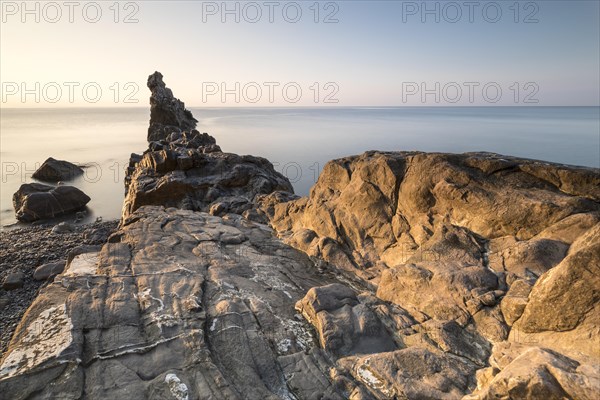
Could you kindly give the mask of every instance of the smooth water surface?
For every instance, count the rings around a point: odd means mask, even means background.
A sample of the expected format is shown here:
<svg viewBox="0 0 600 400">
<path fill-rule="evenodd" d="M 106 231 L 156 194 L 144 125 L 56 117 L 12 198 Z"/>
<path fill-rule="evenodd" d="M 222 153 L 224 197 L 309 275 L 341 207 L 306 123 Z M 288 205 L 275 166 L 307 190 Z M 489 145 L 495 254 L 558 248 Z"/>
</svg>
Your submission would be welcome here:
<svg viewBox="0 0 600 400">
<path fill-rule="evenodd" d="M 224 151 L 261 156 L 271 160 L 277 170 L 288 176 L 298 194 L 307 195 L 323 166 L 328 160 L 371 150 L 414 150 L 451 152 L 488 151 L 567 164 L 600 167 L 600 108 L 594 107 L 360 107 L 356 108 L 190 108 L 199 121 L 198 130 L 211 134 Z M 12 195 L 22 183 L 31 182 L 31 174 L 48 156 L 89 165 L 84 176 L 70 183 L 78 187 L 90 196 L 88 222 L 101 215 L 106 220 L 119 218 L 124 194 L 123 179 L 129 156 L 133 152 L 140 153 L 145 149 L 149 110 L 145 108 L 20 109 L 1 109 L 0 133 L 2 173 L 0 203 L 0 223 L 4 226 L 15 222 Z"/>
</svg>

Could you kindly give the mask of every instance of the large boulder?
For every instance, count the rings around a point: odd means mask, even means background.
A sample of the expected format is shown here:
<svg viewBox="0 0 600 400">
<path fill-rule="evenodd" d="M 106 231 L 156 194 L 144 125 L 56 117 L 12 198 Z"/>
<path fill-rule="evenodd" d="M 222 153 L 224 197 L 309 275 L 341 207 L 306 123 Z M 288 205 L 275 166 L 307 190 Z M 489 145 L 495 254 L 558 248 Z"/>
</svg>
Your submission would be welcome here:
<svg viewBox="0 0 600 400">
<path fill-rule="evenodd" d="M 36 220 L 52 218 L 77 211 L 81 209 L 92 199 L 77 188 L 72 186 L 60 186 L 56 187 L 35 183 L 30 184 L 23 184 L 13 196 L 13 204 L 16 214 L 17 219 L 24 222 L 31 222 Z"/>
<path fill-rule="evenodd" d="M 83 169 L 76 165 L 67 161 L 53 159 L 55 158 L 50 157 L 33 173 L 32 177 L 39 180 L 53 182 L 71 180 L 78 176 L 82 175 L 84 173 Z"/>
<path fill-rule="evenodd" d="M 543 346 L 576 358 L 583 355 L 600 359 L 600 350 L 598 334 L 600 327 L 600 222 L 573 243 L 566 258 L 557 266 L 542 275 L 532 288 L 521 316 L 514 323 L 510 339 L 514 341 L 533 343 Z"/>
<path fill-rule="evenodd" d="M 340 365 L 349 371 L 357 381 L 368 387 L 372 394 L 379 399 L 459 399 L 475 387 L 475 383 L 471 376 L 475 370 L 474 366 L 455 356 L 446 354 L 439 351 L 416 348 L 410 348 L 397 351 L 359 357 L 350 357 L 340 360 Z"/>
<path fill-rule="evenodd" d="M 7 275 L 2 285 L 2 289 L 9 291 L 17 289 L 23 287 L 25 277 L 23 273 L 19 271 L 13 272 Z"/>
<path fill-rule="evenodd" d="M 54 262 L 46 263 L 36 268 L 34 272 L 33 277 L 35 280 L 42 281 L 50 279 L 63 272 L 65 265 L 65 261 L 56 261 Z"/>
<path fill-rule="evenodd" d="M 478 387 L 473 393 L 465 397 L 464 400 L 521 399 L 550 399 L 554 400 L 571 399 L 596 399 L 600 388 L 600 369 L 597 363 L 590 358 L 585 365 L 566 356 L 544 348 L 505 342 L 494 347 L 490 362 L 491 366 L 477 372 Z"/>
</svg>

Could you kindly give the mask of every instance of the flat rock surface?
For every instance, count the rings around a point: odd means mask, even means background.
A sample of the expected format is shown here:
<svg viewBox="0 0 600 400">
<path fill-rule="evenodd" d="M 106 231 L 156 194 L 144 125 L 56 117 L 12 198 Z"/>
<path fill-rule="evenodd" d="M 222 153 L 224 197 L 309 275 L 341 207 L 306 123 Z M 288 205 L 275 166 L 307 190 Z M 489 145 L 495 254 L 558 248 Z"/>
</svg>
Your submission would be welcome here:
<svg viewBox="0 0 600 400">
<path fill-rule="evenodd" d="M 292 398 L 278 357 L 306 351 L 316 347 L 310 325 L 297 316 L 294 305 L 311 287 L 325 280 L 308 257 L 272 236 L 271 228 L 244 220 L 240 217 L 221 218 L 205 213 L 145 206 L 132 215 L 132 221 L 115 234 L 120 240 L 106 244 L 99 253 L 88 253 L 76 256 L 35 301 L 17 331 L 0 368 L 2 376 L 0 387 L 3 392 L 20 393 L 16 398 L 26 398 L 46 385 L 51 375 L 52 391 L 77 398 L 82 396 L 115 398 L 135 387 L 133 398 L 145 398 L 156 392 L 170 393 L 175 378 L 167 379 L 173 373 L 191 398 Z M 35 326 L 56 329 L 56 335 L 37 336 L 35 353 L 30 348 Z M 243 237 L 239 243 L 230 244 L 230 237 Z M 119 375 L 119 381 L 106 380 Z"/>
</svg>

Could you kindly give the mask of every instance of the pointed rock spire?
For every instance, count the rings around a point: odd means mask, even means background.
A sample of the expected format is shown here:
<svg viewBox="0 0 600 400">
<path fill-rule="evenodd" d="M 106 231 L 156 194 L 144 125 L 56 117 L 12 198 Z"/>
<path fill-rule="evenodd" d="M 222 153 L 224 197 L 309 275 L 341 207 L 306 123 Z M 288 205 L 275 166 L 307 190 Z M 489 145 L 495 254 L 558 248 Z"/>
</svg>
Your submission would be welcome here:
<svg viewBox="0 0 600 400">
<path fill-rule="evenodd" d="M 150 125 L 148 131 L 148 142 L 155 141 L 164 140 L 173 132 L 191 131 L 195 128 L 198 121 L 194 118 L 191 112 L 185 108 L 185 104 L 181 101 L 173 96 L 171 89 L 167 88 L 163 80 L 163 76 L 160 72 L 156 71 L 148 77 L 147 85 L 151 92 L 150 103 L 151 107 L 150 116 Z"/>
</svg>

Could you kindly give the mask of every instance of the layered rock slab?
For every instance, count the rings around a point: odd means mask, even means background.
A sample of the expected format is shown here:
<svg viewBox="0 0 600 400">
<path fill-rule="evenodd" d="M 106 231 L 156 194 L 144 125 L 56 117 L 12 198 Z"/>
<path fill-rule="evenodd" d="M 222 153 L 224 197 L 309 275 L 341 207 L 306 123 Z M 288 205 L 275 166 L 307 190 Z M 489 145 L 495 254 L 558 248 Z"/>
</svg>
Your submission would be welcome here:
<svg viewBox="0 0 600 400">
<path fill-rule="evenodd" d="M 321 389 L 337 393 L 328 376 L 296 366 L 288 356 L 304 353 L 316 347 L 308 325 L 296 316 L 294 305 L 309 288 L 324 281 L 309 258 L 273 237 L 269 228 L 238 218 L 220 218 L 205 213 L 146 206 L 137 211 L 99 252 L 83 253 L 73 257 L 65 268 L 35 301 L 20 324 L 0 368 L 0 392 L 13 394 L 13 398 L 32 398 L 38 393 L 61 395 L 65 398 L 172 398 L 176 392 L 189 398 L 310 398 L 310 388 L 294 387 L 299 393 L 291 393 L 284 370 L 295 369 L 295 379 L 311 379 L 316 374 L 322 379 Z M 327 365 L 326 361 L 311 361 Z"/>
</svg>

